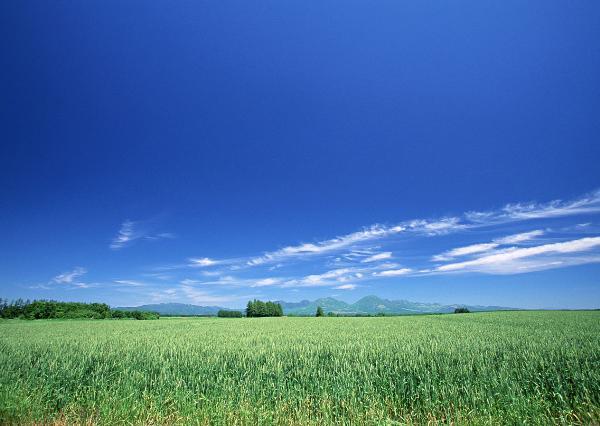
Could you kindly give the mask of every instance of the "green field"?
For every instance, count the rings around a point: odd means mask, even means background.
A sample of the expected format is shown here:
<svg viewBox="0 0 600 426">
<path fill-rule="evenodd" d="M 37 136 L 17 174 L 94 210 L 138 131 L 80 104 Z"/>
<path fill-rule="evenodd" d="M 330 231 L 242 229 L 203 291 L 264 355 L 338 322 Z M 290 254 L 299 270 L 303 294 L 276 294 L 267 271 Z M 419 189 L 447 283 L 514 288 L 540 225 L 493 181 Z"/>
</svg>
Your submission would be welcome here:
<svg viewBox="0 0 600 426">
<path fill-rule="evenodd" d="M 254 319 L 176 318 L 153 321 L 111 320 L 0 320 L 0 424 L 58 423 L 139 424 L 322 424 L 485 423 L 600 423 L 600 312 L 501 312 L 476 314 L 367 318 L 258 318 Z"/>
</svg>

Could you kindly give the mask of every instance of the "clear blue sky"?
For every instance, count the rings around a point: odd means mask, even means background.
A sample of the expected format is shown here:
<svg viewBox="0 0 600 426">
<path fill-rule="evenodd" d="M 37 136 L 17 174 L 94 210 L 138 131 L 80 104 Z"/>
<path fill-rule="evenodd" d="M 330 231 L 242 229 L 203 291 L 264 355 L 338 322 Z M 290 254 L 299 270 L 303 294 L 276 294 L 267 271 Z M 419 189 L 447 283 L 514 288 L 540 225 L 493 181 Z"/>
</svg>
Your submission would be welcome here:
<svg viewBox="0 0 600 426">
<path fill-rule="evenodd" d="M 0 173 L 0 297 L 98 301 L 118 305 L 173 301 L 207 305 L 242 306 L 249 297 L 292 300 L 330 296 L 350 301 L 369 294 L 395 299 L 532 307 L 600 307 L 600 5 L 599 1 L 405 2 L 258 1 L 179 2 L 119 1 L 4 1 L 0 5 L 2 75 Z"/>
</svg>

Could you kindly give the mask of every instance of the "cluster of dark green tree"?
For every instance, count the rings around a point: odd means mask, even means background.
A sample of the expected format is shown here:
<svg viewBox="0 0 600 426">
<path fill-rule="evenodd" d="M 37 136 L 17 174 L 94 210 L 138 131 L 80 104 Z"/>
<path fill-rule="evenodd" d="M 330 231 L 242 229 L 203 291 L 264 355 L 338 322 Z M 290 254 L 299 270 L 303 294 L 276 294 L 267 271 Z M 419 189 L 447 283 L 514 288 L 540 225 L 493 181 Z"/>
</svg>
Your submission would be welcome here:
<svg viewBox="0 0 600 426">
<path fill-rule="evenodd" d="M 464 307 L 460 307 L 455 309 L 454 313 L 470 313 L 470 310 L 468 308 Z"/>
<path fill-rule="evenodd" d="M 160 314 L 153 312 L 111 310 L 107 304 L 97 303 L 62 302 L 43 300 L 25 301 L 18 299 L 11 302 L 5 299 L 0 299 L 0 318 L 11 319 L 17 318 L 28 319 L 90 319 L 131 318 L 141 320 L 158 319 Z"/>
<path fill-rule="evenodd" d="M 248 302 L 246 310 L 246 317 L 278 317 L 283 316 L 283 309 L 279 303 L 271 302 L 264 302 L 256 299 Z"/>
<path fill-rule="evenodd" d="M 217 314 L 218 317 L 227 318 L 239 318 L 243 317 L 242 312 L 233 310 L 219 310 Z"/>
</svg>

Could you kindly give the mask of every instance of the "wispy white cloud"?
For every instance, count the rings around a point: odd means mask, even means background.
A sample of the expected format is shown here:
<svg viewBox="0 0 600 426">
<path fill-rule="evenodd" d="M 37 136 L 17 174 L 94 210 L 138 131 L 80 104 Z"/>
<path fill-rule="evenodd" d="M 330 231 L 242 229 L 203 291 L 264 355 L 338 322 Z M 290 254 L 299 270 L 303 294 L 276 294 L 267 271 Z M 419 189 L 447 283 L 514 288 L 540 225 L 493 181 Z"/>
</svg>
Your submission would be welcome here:
<svg viewBox="0 0 600 426">
<path fill-rule="evenodd" d="M 146 225 L 142 222 L 138 222 L 129 220 L 125 220 L 122 224 L 116 236 L 112 240 L 109 246 L 112 250 L 119 250 L 130 245 L 137 240 L 143 239 L 144 240 L 153 240 L 170 239 L 175 238 L 175 234 L 164 232 L 163 233 L 151 234 L 148 230 L 146 221 Z"/>
<path fill-rule="evenodd" d="M 87 273 L 86 268 L 80 267 L 75 267 L 73 270 L 59 274 L 52 279 L 53 283 L 66 284 L 71 284 L 76 281 L 76 279 L 83 275 Z"/>
<path fill-rule="evenodd" d="M 565 266 L 583 263 L 600 261 L 600 256 L 585 257 L 581 258 L 569 255 L 592 250 L 600 246 L 600 237 L 589 237 L 575 240 L 523 248 L 508 248 L 471 260 L 438 266 L 435 271 L 442 272 L 450 272 L 463 271 L 506 274 L 521 273 L 525 271 L 544 269 L 551 267 Z"/>
<path fill-rule="evenodd" d="M 334 289 L 345 290 L 353 290 L 358 286 L 355 284 L 345 284 L 341 285 L 334 287 Z"/>
<path fill-rule="evenodd" d="M 101 286 L 101 283 L 93 283 L 77 282 L 73 282 L 71 286 L 71 288 L 75 288 L 84 289 L 93 288 Z"/>
<path fill-rule="evenodd" d="M 120 249 L 124 247 L 135 239 L 140 238 L 136 234 L 134 230 L 135 223 L 131 221 L 127 220 L 122 223 L 120 230 L 112 241 L 110 245 L 110 249 L 116 250 Z"/>
<path fill-rule="evenodd" d="M 278 278 L 265 278 L 257 280 L 256 280 L 252 286 L 254 287 L 258 287 L 271 286 L 279 284 L 283 281 L 282 280 Z"/>
<path fill-rule="evenodd" d="M 46 284 L 36 284 L 32 285 L 26 286 L 26 288 L 36 290 L 52 290 L 52 287 Z"/>
<path fill-rule="evenodd" d="M 205 257 L 201 258 L 190 258 L 189 261 L 191 266 L 198 267 L 204 267 L 213 266 L 219 264 L 219 261 Z"/>
<path fill-rule="evenodd" d="M 363 263 L 367 263 L 374 262 L 382 260 L 390 259 L 392 256 L 392 252 L 381 252 L 383 253 L 378 253 L 370 256 L 366 258 L 361 261 Z"/>
<path fill-rule="evenodd" d="M 166 232 L 164 233 L 160 233 L 153 235 L 145 235 L 143 238 L 147 240 L 153 240 L 168 239 L 172 239 L 176 238 L 175 234 Z"/>
<path fill-rule="evenodd" d="M 406 275 L 412 272 L 412 269 L 408 268 L 400 268 L 402 269 L 386 270 L 379 272 L 374 273 L 374 275 L 381 277 L 395 277 L 399 276 Z"/>
<path fill-rule="evenodd" d="M 180 283 L 184 285 L 193 285 L 200 284 L 203 282 L 201 281 L 187 278 L 180 281 Z"/>
<path fill-rule="evenodd" d="M 546 203 L 535 203 L 537 202 L 507 204 L 499 211 L 475 212 L 469 212 L 464 215 L 469 220 L 478 223 L 489 223 L 533 219 L 539 219 L 568 216 L 590 214 L 600 212 L 600 189 L 573 200 L 566 201 L 556 200 Z"/>
<path fill-rule="evenodd" d="M 269 267 L 268 269 L 271 271 L 281 268 L 284 266 L 282 263 L 280 263 Z"/>
<path fill-rule="evenodd" d="M 241 278 L 237 276 L 229 275 L 223 275 L 210 279 L 198 279 L 186 278 L 179 281 L 181 285 L 200 286 L 208 286 L 233 287 L 258 287 L 278 284 L 269 280 L 280 280 L 277 278 Z"/>
<path fill-rule="evenodd" d="M 544 234 L 544 230 L 535 230 L 533 231 L 510 235 L 508 236 L 495 239 L 494 242 L 488 243 L 480 243 L 453 249 L 432 257 L 432 261 L 440 262 L 452 260 L 453 258 L 483 253 L 488 252 L 502 245 L 516 244 L 531 240 L 536 237 Z"/>
<path fill-rule="evenodd" d="M 358 278 L 356 277 L 357 269 L 355 268 L 339 268 L 319 274 L 312 274 L 302 277 L 288 280 L 282 283 L 281 287 L 308 287 L 331 286 L 338 285 L 341 283 Z"/>
<path fill-rule="evenodd" d="M 531 240 L 535 238 L 544 234 L 544 230 L 533 230 L 535 231 L 526 232 L 507 236 L 495 240 L 496 243 L 503 245 L 515 244 Z"/>
<path fill-rule="evenodd" d="M 133 287 L 142 287 L 147 285 L 147 284 L 141 281 L 135 280 L 114 280 L 114 284 L 115 283 L 119 285 Z"/>
<path fill-rule="evenodd" d="M 51 289 L 51 285 L 59 284 L 67 286 L 67 288 L 72 289 L 85 289 L 100 286 L 100 283 L 89 283 L 83 282 L 79 279 L 87 273 L 87 269 L 83 267 L 75 267 L 73 270 L 66 272 L 60 274 L 52 278 L 48 283 L 48 285 L 39 285 L 35 288 L 46 289 Z"/>
<path fill-rule="evenodd" d="M 456 248 L 448 251 L 439 255 L 433 256 L 432 260 L 437 261 L 446 261 L 456 257 L 467 255 L 475 254 L 488 251 L 497 247 L 500 244 L 494 243 L 483 243 L 481 244 L 475 244 L 467 246 Z"/>
<path fill-rule="evenodd" d="M 294 287 L 329 287 L 347 289 L 340 287 L 342 285 L 352 285 L 356 287 L 356 283 L 368 280 L 372 280 L 375 277 L 383 277 L 403 275 L 412 271 L 410 268 L 385 270 L 385 267 L 397 268 L 398 264 L 378 264 L 378 265 L 355 267 L 340 268 L 334 269 L 318 274 L 312 274 L 290 279 L 279 279 L 278 285 L 283 288 Z"/>
<path fill-rule="evenodd" d="M 533 249 L 532 244 L 542 244 L 540 236 L 547 235 L 544 241 L 560 241 L 565 238 L 565 217 L 600 212 L 600 190 L 587 196 L 570 201 L 555 201 L 548 203 L 509 204 L 500 209 L 484 212 L 471 212 L 439 218 L 409 220 L 392 225 L 375 224 L 359 231 L 320 241 L 291 245 L 259 255 L 234 258 L 193 257 L 183 264 L 170 266 L 168 270 L 184 269 L 189 276 L 188 281 L 179 281 L 180 285 L 200 289 L 204 286 L 216 285 L 208 288 L 245 288 L 278 287 L 282 288 L 321 287 L 349 289 L 362 281 L 404 276 L 418 276 L 462 271 L 468 272 L 506 273 L 510 270 L 524 272 L 541 268 L 557 267 L 594 261 L 596 254 L 587 256 L 556 252 L 535 254 L 518 251 Z M 466 232 L 471 236 L 481 234 L 497 236 L 474 244 L 459 246 L 432 256 L 431 247 L 448 241 L 451 235 Z M 578 218 L 570 227 L 568 233 L 577 233 L 579 237 L 595 235 L 595 228 Z M 534 226 L 539 229 L 513 234 L 501 230 L 516 229 L 515 223 L 536 218 Z M 128 224 L 122 230 L 124 245 L 133 237 Z M 510 260 L 501 260 L 510 253 L 526 253 L 530 254 Z M 272 271 L 285 267 L 277 278 Z M 557 223 L 558 227 L 546 225 L 542 221 Z M 577 222 L 589 225 L 576 228 Z M 199 268 L 200 271 L 190 272 L 189 268 Z M 560 220 L 547 220 L 558 216 Z M 418 239 L 431 241 L 420 243 Z"/>
<path fill-rule="evenodd" d="M 401 266 L 397 263 L 391 262 L 387 262 L 385 263 L 378 264 L 372 269 L 383 270 L 393 269 L 397 269 Z"/>
<path fill-rule="evenodd" d="M 353 262 L 370 257 L 371 256 L 378 253 L 377 249 L 380 247 L 373 248 L 369 247 L 353 247 L 347 252 L 339 255 L 333 260 L 336 262 L 341 262 L 345 260 L 348 261 Z"/>
<path fill-rule="evenodd" d="M 315 243 L 305 243 L 298 245 L 285 247 L 279 250 L 265 253 L 261 256 L 252 258 L 247 261 L 247 265 L 254 266 L 281 260 L 286 258 L 310 255 L 320 254 L 343 249 L 359 243 L 400 233 L 406 229 L 402 226 L 387 227 L 382 225 L 374 225 L 363 230 L 328 240 Z"/>
<path fill-rule="evenodd" d="M 352 284 L 363 280 L 372 279 L 370 272 L 381 270 L 386 267 L 396 267 L 396 264 L 385 263 L 381 264 L 373 265 L 368 264 L 360 267 L 352 267 L 332 269 L 322 273 L 305 275 L 294 277 L 275 277 L 243 278 L 231 276 L 222 276 L 215 280 L 210 281 L 194 280 L 181 281 L 182 284 L 196 285 L 200 286 L 211 285 L 222 285 L 232 287 L 248 287 L 252 288 L 269 287 L 293 288 L 302 287 L 336 287 L 343 284 Z"/>
<path fill-rule="evenodd" d="M 448 233 L 467 228 L 467 224 L 462 223 L 461 219 L 457 217 L 448 217 L 433 221 L 418 219 L 408 222 L 407 228 L 413 231 L 427 234 L 431 236 L 447 234 Z"/>
<path fill-rule="evenodd" d="M 437 236 L 485 227 L 494 227 L 502 224 L 516 222 L 535 218 L 539 219 L 600 212 L 600 190 L 570 201 L 553 201 L 549 203 L 523 203 L 509 204 L 497 210 L 478 212 L 468 212 L 458 216 L 450 216 L 437 219 L 416 219 L 404 221 L 392 226 L 376 224 L 359 231 L 320 241 L 287 246 L 277 250 L 265 252 L 258 256 L 215 260 L 208 257 L 192 258 L 185 267 L 193 266 L 206 267 L 218 264 L 237 271 L 250 267 L 272 264 L 271 271 L 294 259 L 324 255 L 350 249 L 348 253 L 338 255 L 334 260 L 342 267 L 345 261 L 350 263 L 375 261 L 380 256 L 387 256 L 387 251 L 380 255 L 365 247 L 366 243 L 382 239 L 385 245 L 405 236 Z M 446 261 L 455 257 L 484 253 L 503 245 L 520 243 L 541 235 L 544 231 L 537 230 L 470 246 L 460 247 L 434 257 L 435 261 Z M 130 226 L 127 221 L 116 244 L 123 244 L 132 239 Z"/>
<path fill-rule="evenodd" d="M 265 253 L 261 256 L 253 257 L 246 261 L 247 266 L 255 266 L 295 257 L 321 254 L 344 249 L 366 242 L 393 236 L 403 233 L 420 234 L 430 236 L 442 235 L 481 226 L 487 223 L 493 224 L 501 220 L 522 220 L 529 217 L 522 214 L 509 214 L 505 212 L 515 210 L 514 205 L 509 205 L 498 212 L 466 212 L 463 217 L 446 217 L 434 220 L 418 219 L 406 221 L 394 226 L 388 226 L 376 224 L 357 232 L 314 243 L 304 243 L 294 246 L 288 246 L 278 250 Z M 554 204 L 555 208 L 562 207 L 564 212 L 560 214 L 574 214 L 582 209 L 576 210 L 572 206 L 582 204 L 573 202 L 563 204 Z M 343 256 L 345 258 L 362 257 L 364 253 L 356 249 Z M 545 205 L 536 205 L 546 207 L 538 209 L 547 213 L 551 210 Z M 369 254 L 365 261 L 376 256 Z M 531 205 L 530 209 L 533 213 L 534 209 Z M 525 206 L 521 210 L 526 211 Z M 497 244 L 509 244 L 500 242 Z"/>
</svg>

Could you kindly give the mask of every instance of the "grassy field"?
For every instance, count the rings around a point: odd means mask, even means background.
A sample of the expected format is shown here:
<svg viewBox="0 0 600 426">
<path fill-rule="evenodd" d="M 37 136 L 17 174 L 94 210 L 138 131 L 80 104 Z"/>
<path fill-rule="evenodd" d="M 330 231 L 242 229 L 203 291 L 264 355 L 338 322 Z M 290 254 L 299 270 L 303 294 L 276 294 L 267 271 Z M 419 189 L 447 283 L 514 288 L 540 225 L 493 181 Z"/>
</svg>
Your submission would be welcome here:
<svg viewBox="0 0 600 426">
<path fill-rule="evenodd" d="M 366 318 L 263 318 L 251 319 L 175 318 L 156 321 L 78 320 L 0 321 L 0 424 L 58 423 L 145 424 L 324 424 L 483 423 L 600 423 L 600 312 L 502 312 L 454 315 Z"/>
</svg>

